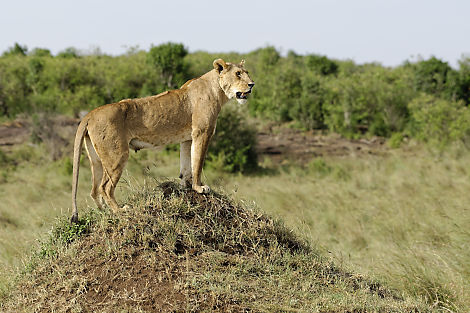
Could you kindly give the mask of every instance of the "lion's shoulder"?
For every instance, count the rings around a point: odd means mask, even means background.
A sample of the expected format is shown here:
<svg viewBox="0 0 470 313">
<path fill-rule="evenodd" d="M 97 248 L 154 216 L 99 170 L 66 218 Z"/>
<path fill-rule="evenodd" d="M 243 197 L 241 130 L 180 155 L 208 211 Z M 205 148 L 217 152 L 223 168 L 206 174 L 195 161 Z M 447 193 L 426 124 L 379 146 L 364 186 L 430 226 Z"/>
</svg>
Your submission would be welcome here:
<svg viewBox="0 0 470 313">
<path fill-rule="evenodd" d="M 180 89 L 183 89 L 189 87 L 190 84 L 196 80 L 200 78 L 200 76 L 189 80 L 184 84 L 182 85 Z"/>
<path fill-rule="evenodd" d="M 168 90 L 163 92 L 159 94 L 158 94 L 155 96 L 154 97 L 156 98 L 164 96 L 170 93 L 172 91 Z"/>
</svg>

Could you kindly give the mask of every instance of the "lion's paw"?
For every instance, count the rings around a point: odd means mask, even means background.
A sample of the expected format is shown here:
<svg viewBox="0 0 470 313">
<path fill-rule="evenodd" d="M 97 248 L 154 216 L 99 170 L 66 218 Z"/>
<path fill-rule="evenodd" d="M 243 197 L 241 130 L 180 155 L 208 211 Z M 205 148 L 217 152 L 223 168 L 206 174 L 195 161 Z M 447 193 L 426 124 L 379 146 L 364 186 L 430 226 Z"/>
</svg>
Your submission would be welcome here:
<svg viewBox="0 0 470 313">
<path fill-rule="evenodd" d="M 197 193 L 206 194 L 210 192 L 210 187 L 206 185 L 203 185 L 199 186 L 193 186 L 193 188 Z"/>
</svg>

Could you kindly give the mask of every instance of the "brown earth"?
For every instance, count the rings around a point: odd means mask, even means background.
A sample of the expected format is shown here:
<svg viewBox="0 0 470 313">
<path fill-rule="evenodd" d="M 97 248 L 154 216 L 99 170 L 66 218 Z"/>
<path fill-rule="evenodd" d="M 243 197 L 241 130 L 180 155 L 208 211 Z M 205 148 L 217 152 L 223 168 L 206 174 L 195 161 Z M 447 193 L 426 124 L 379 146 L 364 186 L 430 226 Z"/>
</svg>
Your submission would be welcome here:
<svg viewBox="0 0 470 313">
<path fill-rule="evenodd" d="M 307 163 L 313 158 L 317 157 L 332 156 L 350 156 L 373 155 L 382 155 L 387 152 L 387 148 L 385 144 L 385 139 L 380 137 L 373 137 L 370 139 L 346 139 L 337 134 L 330 134 L 326 135 L 319 131 L 303 131 L 283 126 L 274 126 L 270 125 L 257 133 L 258 145 L 258 153 L 261 161 L 265 157 L 269 157 L 273 163 L 282 163 L 288 161 L 294 161 L 300 163 Z"/>
<path fill-rule="evenodd" d="M 73 139 L 79 120 L 69 117 L 61 115 L 49 115 L 44 113 L 36 116 L 34 119 L 30 117 L 26 118 L 20 118 L 14 121 L 8 122 L 0 125 L 0 151 L 8 153 L 15 149 L 14 148 L 26 143 L 35 143 L 42 142 L 47 149 L 52 160 L 57 160 L 64 156 L 72 154 Z"/>
<path fill-rule="evenodd" d="M 21 144 L 28 140 L 30 135 L 29 127 L 29 123 L 23 120 L 14 120 L 16 121 L 4 123 L 3 125 L 0 125 L 0 147 L 3 149 L 7 149 L 12 146 L 16 145 Z"/>
<path fill-rule="evenodd" d="M 384 155 L 387 150 L 384 138 L 376 137 L 369 139 L 347 139 L 335 134 L 326 135 L 319 131 L 305 131 L 272 124 L 264 127 L 257 134 L 259 156 L 261 161 L 267 156 L 275 164 L 291 161 L 302 163 L 308 163 L 313 157 L 338 156 Z M 63 116 L 42 116 L 35 123 L 29 119 L 20 119 L 0 125 L 0 149 L 7 152 L 16 146 L 26 143 L 36 136 L 50 147 L 53 160 L 66 153 L 71 153 L 73 140 L 79 119 Z"/>
</svg>

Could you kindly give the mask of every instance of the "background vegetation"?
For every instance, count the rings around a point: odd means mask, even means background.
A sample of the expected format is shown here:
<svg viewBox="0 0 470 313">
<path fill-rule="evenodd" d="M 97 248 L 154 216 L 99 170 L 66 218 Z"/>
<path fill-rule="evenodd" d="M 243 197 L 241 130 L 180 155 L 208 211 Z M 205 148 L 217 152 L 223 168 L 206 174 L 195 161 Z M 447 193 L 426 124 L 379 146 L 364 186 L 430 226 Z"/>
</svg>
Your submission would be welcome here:
<svg viewBox="0 0 470 313">
<path fill-rule="evenodd" d="M 368 64 L 358 65 L 351 61 L 340 61 L 317 55 L 298 55 L 290 50 L 285 57 L 273 47 L 261 48 L 246 54 L 212 54 L 204 52 L 189 53 L 182 44 L 169 43 L 151 47 L 149 51 L 130 49 L 125 55 L 111 56 L 98 53 L 83 55 L 74 48 L 69 48 L 53 57 L 47 49 L 34 49 L 28 52 L 27 48 L 17 44 L 0 57 L 0 116 L 11 119 L 20 113 L 54 112 L 76 115 L 82 110 L 89 110 L 101 105 L 123 99 L 152 95 L 181 85 L 187 80 L 211 70 L 213 60 L 219 56 L 236 63 L 245 57 L 252 78 L 258 83 L 249 105 L 251 115 L 278 121 L 293 121 L 299 127 L 305 129 L 325 129 L 348 136 L 375 135 L 389 137 L 396 133 L 425 140 L 438 139 L 442 135 L 448 140 L 464 140 L 468 135 L 468 105 L 470 101 L 470 57 L 460 60 L 458 69 L 454 69 L 445 62 L 434 57 L 413 63 L 407 62 L 395 68 L 384 67 L 379 64 Z M 435 116 L 444 111 L 451 112 L 446 123 Z M 440 128 L 439 134 L 434 131 L 435 127 Z M 455 115 L 461 117 L 456 122 Z"/>
</svg>

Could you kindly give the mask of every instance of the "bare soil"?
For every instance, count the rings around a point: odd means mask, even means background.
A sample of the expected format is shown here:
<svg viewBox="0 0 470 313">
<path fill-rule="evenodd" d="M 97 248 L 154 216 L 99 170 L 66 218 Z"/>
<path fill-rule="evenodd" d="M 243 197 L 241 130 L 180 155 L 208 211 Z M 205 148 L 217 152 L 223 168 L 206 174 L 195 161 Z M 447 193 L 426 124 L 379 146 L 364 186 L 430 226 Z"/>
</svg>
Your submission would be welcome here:
<svg viewBox="0 0 470 313">
<path fill-rule="evenodd" d="M 0 149 L 5 152 L 9 152 L 17 146 L 34 141 L 41 141 L 46 143 L 51 150 L 57 150 L 55 154 L 60 154 L 66 151 L 70 152 L 73 145 L 73 139 L 80 119 L 73 118 L 63 115 L 53 115 L 41 114 L 34 120 L 30 117 L 17 119 L 0 125 Z M 55 158 L 62 156 L 58 155 L 53 157 Z"/>
<path fill-rule="evenodd" d="M 348 139 L 336 134 L 325 135 L 320 131 L 303 131 L 283 126 L 273 124 L 263 127 L 257 134 L 258 147 L 257 149 L 261 160 L 268 156 L 274 164 L 292 161 L 305 164 L 315 157 L 334 156 L 384 155 L 387 151 L 384 138 L 376 137 L 369 139 Z M 52 116 L 40 122 L 47 124 L 40 126 L 27 119 L 20 119 L 0 125 L 0 150 L 9 151 L 14 147 L 28 142 L 35 132 L 45 140 L 60 141 L 55 144 L 66 145 L 66 151 L 71 151 L 75 131 L 80 119 L 63 116 Z"/>
<path fill-rule="evenodd" d="M 373 155 L 382 155 L 387 153 L 387 147 L 385 144 L 385 139 L 380 137 L 373 137 L 370 139 L 348 139 L 336 134 L 330 134 L 326 135 L 319 131 L 303 131 L 283 126 L 272 126 L 271 124 L 257 133 L 258 145 L 257 149 L 261 160 L 265 157 L 269 157 L 273 163 L 282 163 L 288 161 L 295 161 L 299 163 L 307 163 L 313 158 L 317 157 L 332 156 L 350 156 Z"/>
<path fill-rule="evenodd" d="M 3 149 L 7 149 L 12 146 L 16 145 L 21 144 L 28 140 L 30 133 L 28 125 L 25 120 L 14 120 L 16 121 L 6 123 L 0 126 L 0 147 Z"/>
</svg>

